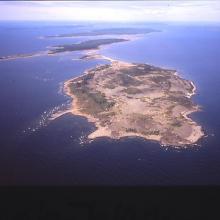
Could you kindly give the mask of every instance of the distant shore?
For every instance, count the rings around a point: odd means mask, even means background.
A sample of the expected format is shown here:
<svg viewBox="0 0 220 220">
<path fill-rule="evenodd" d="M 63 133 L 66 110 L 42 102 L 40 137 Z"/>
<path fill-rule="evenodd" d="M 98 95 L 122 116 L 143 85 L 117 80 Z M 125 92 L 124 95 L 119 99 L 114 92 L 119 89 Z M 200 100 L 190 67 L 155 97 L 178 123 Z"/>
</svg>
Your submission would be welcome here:
<svg viewBox="0 0 220 220">
<path fill-rule="evenodd" d="M 89 40 L 83 41 L 79 43 L 72 44 L 68 44 L 53 46 L 48 50 L 36 52 L 25 54 L 17 54 L 13 55 L 3 56 L 0 57 L 0 61 L 5 61 L 23 58 L 30 58 L 40 56 L 46 56 L 55 55 L 61 53 L 78 51 L 95 50 L 101 49 L 99 48 L 104 45 L 109 45 L 115 43 L 126 42 L 133 38 L 130 35 L 130 39 L 129 37 L 121 38 L 115 38 L 99 39 Z"/>
</svg>

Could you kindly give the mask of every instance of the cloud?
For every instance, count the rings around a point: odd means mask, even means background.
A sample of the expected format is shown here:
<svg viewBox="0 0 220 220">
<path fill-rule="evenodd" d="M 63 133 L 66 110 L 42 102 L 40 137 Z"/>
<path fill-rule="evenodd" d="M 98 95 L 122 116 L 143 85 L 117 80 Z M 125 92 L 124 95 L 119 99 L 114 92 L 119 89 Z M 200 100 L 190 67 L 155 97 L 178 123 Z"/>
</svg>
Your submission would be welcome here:
<svg viewBox="0 0 220 220">
<path fill-rule="evenodd" d="M 178 21 L 205 22 L 203 21 L 212 22 L 220 22 L 220 1 L 72 1 L 74 2 L 66 1 L 12 1 L 14 2 L 6 1 L 1 1 L 0 4 L 1 9 L 0 20 L 55 20 L 88 21 L 156 21 Z"/>
</svg>

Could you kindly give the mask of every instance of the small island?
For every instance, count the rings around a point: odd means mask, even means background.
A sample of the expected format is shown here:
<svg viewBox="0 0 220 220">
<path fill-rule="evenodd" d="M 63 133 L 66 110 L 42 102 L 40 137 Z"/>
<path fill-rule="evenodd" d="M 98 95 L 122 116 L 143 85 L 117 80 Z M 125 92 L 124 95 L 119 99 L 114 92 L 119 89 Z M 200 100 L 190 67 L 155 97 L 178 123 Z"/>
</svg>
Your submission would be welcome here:
<svg viewBox="0 0 220 220">
<path fill-rule="evenodd" d="M 204 134 L 202 128 L 187 115 L 200 110 L 199 106 L 194 104 L 190 97 L 195 94 L 195 87 L 192 82 L 181 78 L 175 70 L 165 69 L 146 64 L 133 63 L 129 63 L 111 59 L 96 54 L 82 57 L 82 59 L 99 58 L 108 59 L 111 63 L 88 70 L 81 76 L 67 81 L 64 86 L 65 93 L 73 98 L 73 102 L 71 112 L 76 115 L 84 116 L 91 122 L 95 123 L 96 130 L 87 137 L 93 139 L 100 137 L 109 137 L 115 139 L 131 136 L 141 137 L 150 140 L 158 141 L 160 144 L 181 147 L 191 144 L 195 144 Z"/>
</svg>

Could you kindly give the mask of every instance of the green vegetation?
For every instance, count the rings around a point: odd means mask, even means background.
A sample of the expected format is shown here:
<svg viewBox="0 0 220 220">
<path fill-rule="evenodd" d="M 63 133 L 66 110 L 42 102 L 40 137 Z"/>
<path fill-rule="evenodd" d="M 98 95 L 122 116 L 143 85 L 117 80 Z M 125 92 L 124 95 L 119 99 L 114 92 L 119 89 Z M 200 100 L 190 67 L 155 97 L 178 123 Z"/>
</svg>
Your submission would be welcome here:
<svg viewBox="0 0 220 220">
<path fill-rule="evenodd" d="M 136 132 L 138 131 L 134 128 L 126 128 L 126 132 L 138 133 Z"/>
<path fill-rule="evenodd" d="M 182 125 L 182 124 L 179 120 L 175 120 L 172 124 L 171 122 L 171 126 L 176 127 L 181 127 Z"/>
<path fill-rule="evenodd" d="M 147 131 L 142 131 L 141 134 L 146 135 L 159 135 L 160 134 L 159 130 L 149 130 Z"/>
<path fill-rule="evenodd" d="M 121 72 L 124 74 L 129 74 L 131 76 L 140 76 L 155 73 L 155 72 L 159 73 L 163 70 L 160 68 L 156 67 L 146 64 L 136 64 L 136 66 L 130 67 L 128 70 L 127 68 L 121 69 Z"/>
<path fill-rule="evenodd" d="M 194 109 L 194 105 L 188 96 L 187 89 L 191 88 L 188 81 L 182 80 L 176 75 L 170 73 L 165 70 L 156 70 L 153 66 L 134 64 L 129 65 L 119 61 L 106 65 L 102 65 L 87 71 L 87 74 L 73 80 L 72 87 L 72 92 L 76 95 L 78 103 L 77 107 L 80 112 L 94 117 L 96 125 L 100 132 L 94 133 L 94 138 L 100 136 L 108 136 L 114 138 L 118 138 L 130 135 L 136 135 L 160 141 L 163 144 L 177 145 L 178 146 L 192 142 L 187 135 L 194 134 L 192 129 L 194 124 L 181 114 Z M 114 89 L 112 92 L 108 89 Z"/>
<path fill-rule="evenodd" d="M 110 67 L 110 64 L 104 64 L 106 65 L 97 66 L 93 71 L 93 72 L 100 71 L 104 70 Z"/>
<path fill-rule="evenodd" d="M 133 113 L 131 116 L 130 123 L 131 123 L 137 127 L 141 129 L 145 129 L 150 126 L 152 125 L 153 121 L 152 117 L 148 115 L 144 115 L 140 113 Z"/>
<path fill-rule="evenodd" d="M 118 81 L 119 84 L 126 87 L 131 86 L 138 86 L 142 84 L 142 82 L 138 80 L 137 80 L 134 78 L 128 75 L 123 73 L 124 74 L 118 74 L 118 77 L 114 80 Z"/>
<path fill-rule="evenodd" d="M 110 108 L 114 106 L 115 102 L 109 101 L 105 98 L 105 95 L 98 91 L 94 92 L 91 92 L 89 88 L 85 87 L 87 82 L 83 80 L 82 83 L 73 83 L 71 87 L 71 92 L 76 95 L 78 99 L 83 112 L 93 115 L 97 115 L 99 113 L 110 109 Z M 89 76 L 88 74 L 85 78 L 88 76 Z"/>
<path fill-rule="evenodd" d="M 85 50 L 94 49 L 98 49 L 99 46 L 109 44 L 120 42 L 127 41 L 126 39 L 117 39 L 111 38 L 113 39 L 100 39 L 84 41 L 80 43 L 76 44 L 68 44 L 55 46 L 53 50 L 52 48 L 48 53 L 48 54 L 52 54 L 69 51 L 76 51 Z"/>
<path fill-rule="evenodd" d="M 128 94 L 138 94 L 142 93 L 142 90 L 139 89 L 134 87 L 129 87 L 127 88 L 122 90 L 122 92 L 124 92 Z"/>
<path fill-rule="evenodd" d="M 186 97 L 182 96 L 169 96 L 168 99 L 169 100 L 173 102 L 179 103 L 178 104 L 183 106 L 187 108 L 190 108 L 192 105 L 192 101 Z"/>
<path fill-rule="evenodd" d="M 110 83 L 107 83 L 103 86 L 108 89 L 113 89 L 117 87 L 115 85 Z"/>
<path fill-rule="evenodd" d="M 167 76 L 155 75 L 157 76 L 152 76 L 151 79 L 153 82 L 157 83 L 161 84 L 159 83 L 165 83 L 163 82 L 168 83 L 168 81 L 171 86 L 171 83 L 167 80 L 171 77 Z"/>
</svg>

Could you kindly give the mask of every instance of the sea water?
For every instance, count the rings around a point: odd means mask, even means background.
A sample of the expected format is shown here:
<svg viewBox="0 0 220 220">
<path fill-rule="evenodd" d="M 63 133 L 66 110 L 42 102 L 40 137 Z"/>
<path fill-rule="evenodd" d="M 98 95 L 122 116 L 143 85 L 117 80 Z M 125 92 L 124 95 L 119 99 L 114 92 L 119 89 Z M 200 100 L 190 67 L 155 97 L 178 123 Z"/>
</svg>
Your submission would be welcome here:
<svg viewBox="0 0 220 220">
<path fill-rule="evenodd" d="M 85 118 L 66 114 L 52 121 L 47 120 L 58 109 L 67 107 L 72 100 L 62 92 L 62 83 L 73 77 L 81 75 L 85 70 L 107 62 L 100 60 L 75 60 L 82 54 L 78 52 L 49 56 L 37 57 L 0 62 L 0 101 L 1 105 L 0 124 L 0 185 L 7 185 L 145 185 L 189 185 L 220 184 L 220 103 L 220 43 L 220 26 L 216 24 L 207 25 L 171 24 L 141 24 L 141 27 L 159 28 L 162 32 L 149 33 L 136 40 L 114 44 L 101 48 L 101 53 L 110 57 L 132 62 L 145 63 L 177 70 L 181 76 L 194 82 L 197 88 L 197 94 L 193 97 L 193 101 L 203 107 L 202 111 L 191 115 L 192 118 L 202 125 L 208 137 L 202 139 L 197 146 L 181 149 L 165 148 L 155 142 L 133 137 L 119 140 L 113 140 L 106 138 L 99 138 L 90 143 L 86 139 L 87 135 L 95 130 L 94 124 L 88 123 Z M 39 39 L 40 36 L 69 33 L 75 33 L 90 29 L 95 26 L 83 24 L 48 23 L 46 24 L 26 22 L 22 23 L 5 22 L 0 24 L 0 34 L 1 56 L 21 53 L 30 53 L 44 50 L 48 46 L 78 42 L 84 38 Z M 102 28 L 107 26 L 98 25 Z"/>
</svg>

